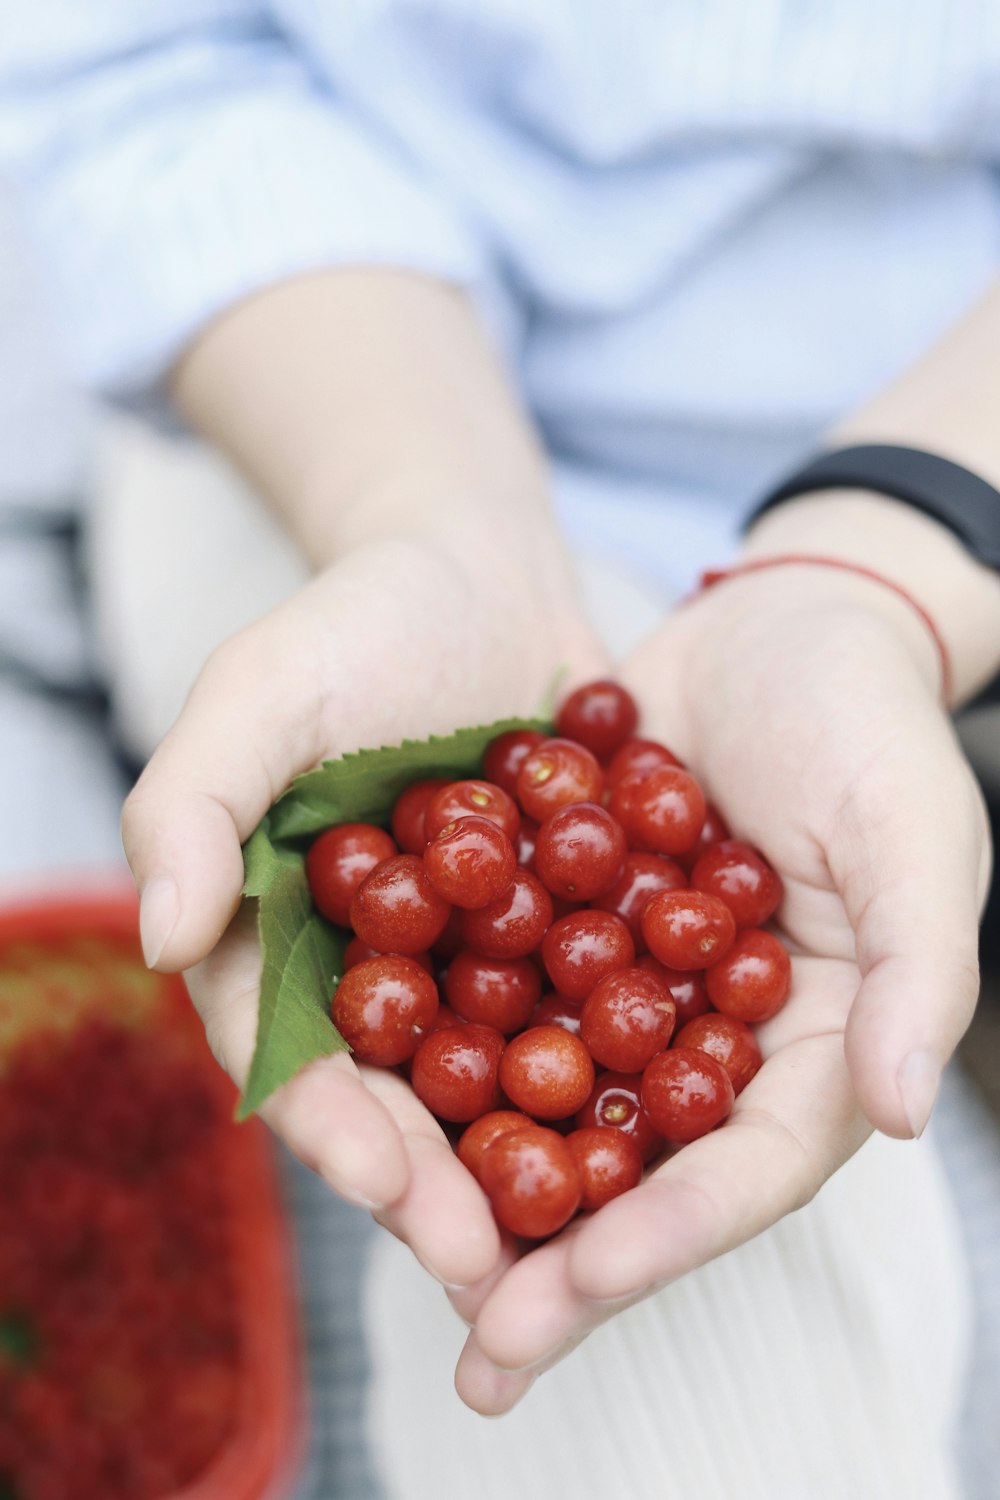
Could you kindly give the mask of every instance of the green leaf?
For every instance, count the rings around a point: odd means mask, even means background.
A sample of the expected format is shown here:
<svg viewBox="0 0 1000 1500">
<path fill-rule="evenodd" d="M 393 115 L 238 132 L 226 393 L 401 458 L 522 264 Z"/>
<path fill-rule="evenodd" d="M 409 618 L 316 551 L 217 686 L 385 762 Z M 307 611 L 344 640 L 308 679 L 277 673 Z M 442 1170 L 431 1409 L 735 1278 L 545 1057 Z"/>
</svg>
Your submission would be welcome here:
<svg viewBox="0 0 1000 1500">
<path fill-rule="evenodd" d="M 262 823 L 246 846 L 247 894 L 259 898 L 258 926 L 263 958 L 260 1004 L 256 1045 L 245 1092 L 238 1109 L 238 1119 L 253 1113 L 275 1089 L 290 1079 L 310 1060 L 347 1049 L 329 1015 L 329 1001 L 342 970 L 343 938 L 312 909 L 302 854 L 275 847 Z"/>
<path fill-rule="evenodd" d="M 414 781 L 438 775 L 457 778 L 474 775 L 480 770 L 483 754 L 491 740 L 507 730 L 528 728 L 551 732 L 551 726 L 544 722 L 510 719 L 488 726 L 463 729 L 447 737 L 433 736 L 424 741 L 405 741 L 400 746 L 353 752 L 299 777 L 274 806 L 269 816 L 271 839 L 286 840 L 310 836 L 336 823 L 355 820 L 387 824 L 397 796 Z"/>
<path fill-rule="evenodd" d="M 244 846 L 245 895 L 260 900 L 258 922 L 263 961 L 257 1040 L 246 1089 L 237 1114 L 242 1119 L 256 1111 L 269 1095 L 315 1058 L 349 1049 L 330 1019 L 330 1000 L 342 971 L 344 938 L 313 909 L 304 868 L 305 841 L 325 828 L 346 821 L 388 823 L 396 798 L 412 782 L 438 774 L 455 779 L 478 774 L 486 746 L 499 734 L 512 729 L 532 728 L 551 733 L 551 724 L 510 718 L 489 726 L 458 730 L 454 735 L 348 754 L 300 777 L 277 802 Z"/>
</svg>

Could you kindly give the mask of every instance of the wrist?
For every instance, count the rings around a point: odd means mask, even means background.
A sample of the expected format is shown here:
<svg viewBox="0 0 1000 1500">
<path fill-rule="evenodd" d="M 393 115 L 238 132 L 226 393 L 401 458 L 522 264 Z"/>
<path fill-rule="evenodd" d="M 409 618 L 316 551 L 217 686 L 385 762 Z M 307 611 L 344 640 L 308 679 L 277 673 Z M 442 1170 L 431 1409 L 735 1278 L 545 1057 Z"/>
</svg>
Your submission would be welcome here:
<svg viewBox="0 0 1000 1500">
<path fill-rule="evenodd" d="M 749 531 L 740 561 L 751 561 L 789 553 L 816 555 L 871 569 L 899 587 L 931 617 L 952 666 L 952 705 L 960 705 L 990 681 L 1000 667 L 1000 575 L 979 563 L 947 528 L 903 503 L 873 493 L 847 490 L 810 494 L 785 503 L 766 513 Z M 853 595 L 864 607 L 878 612 L 923 660 L 938 654 L 932 635 L 913 607 L 891 589 L 870 578 L 839 572 L 837 583 L 828 577 L 820 583 L 813 568 L 812 586 Z"/>
</svg>

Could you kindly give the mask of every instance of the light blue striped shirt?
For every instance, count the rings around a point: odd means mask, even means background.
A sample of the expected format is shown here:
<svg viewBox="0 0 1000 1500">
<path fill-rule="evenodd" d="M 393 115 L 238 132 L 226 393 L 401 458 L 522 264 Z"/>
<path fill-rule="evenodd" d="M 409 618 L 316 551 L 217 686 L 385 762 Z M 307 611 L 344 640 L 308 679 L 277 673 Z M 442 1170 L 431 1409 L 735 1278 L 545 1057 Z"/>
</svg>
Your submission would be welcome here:
<svg viewBox="0 0 1000 1500">
<path fill-rule="evenodd" d="M 994 276 L 1000 256 L 1000 5 L 994 0 L 440 0 L 86 0 L 8 1 L 0 32 L 0 162 L 17 176 L 71 366 L 87 384 L 131 398 L 147 396 L 188 337 L 225 304 L 265 283 L 318 266 L 364 262 L 410 267 L 468 285 L 492 326 L 548 443 L 570 524 L 583 543 L 642 566 L 659 582 L 682 587 L 694 566 L 724 553 L 737 515 L 760 485 L 808 447 L 828 422 L 865 398 L 926 347 Z"/>
</svg>

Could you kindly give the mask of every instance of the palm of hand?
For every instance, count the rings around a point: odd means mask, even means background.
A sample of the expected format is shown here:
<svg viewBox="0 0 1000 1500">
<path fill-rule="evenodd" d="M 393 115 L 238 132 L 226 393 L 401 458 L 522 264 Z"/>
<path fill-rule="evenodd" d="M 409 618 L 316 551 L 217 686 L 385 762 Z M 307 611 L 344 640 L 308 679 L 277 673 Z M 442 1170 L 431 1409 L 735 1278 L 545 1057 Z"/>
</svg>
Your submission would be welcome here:
<svg viewBox="0 0 1000 1500">
<path fill-rule="evenodd" d="M 519 1259 L 509 1244 L 500 1267 L 480 1286 L 452 1298 L 473 1327 L 458 1369 L 458 1391 L 477 1409 L 496 1413 L 516 1403 L 533 1379 L 614 1312 L 758 1233 L 809 1199 L 877 1125 L 894 1135 L 912 1134 L 896 1075 L 910 1053 L 946 1057 L 967 1023 L 975 993 L 975 921 L 987 856 L 979 799 L 934 700 L 879 622 L 838 608 L 829 618 L 766 621 L 740 634 L 721 612 L 714 631 L 701 638 L 697 611 L 681 611 L 637 653 L 623 675 L 648 712 L 645 724 L 694 766 L 732 827 L 760 845 L 785 879 L 781 934 L 793 953 L 793 990 L 790 1004 L 759 1032 L 766 1063 L 742 1095 L 725 1127 L 669 1157 L 633 1192 Z M 934 1082 L 920 1060 L 910 1071 L 918 1105 Z M 931 786 L 939 806 L 920 820 Z"/>
</svg>

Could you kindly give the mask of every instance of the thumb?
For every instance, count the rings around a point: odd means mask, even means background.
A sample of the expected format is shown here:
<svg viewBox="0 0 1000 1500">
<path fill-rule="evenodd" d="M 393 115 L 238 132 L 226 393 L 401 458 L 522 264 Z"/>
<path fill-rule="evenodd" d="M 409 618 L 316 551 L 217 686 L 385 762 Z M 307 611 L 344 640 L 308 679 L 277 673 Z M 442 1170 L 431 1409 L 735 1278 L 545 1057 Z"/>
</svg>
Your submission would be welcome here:
<svg viewBox="0 0 1000 1500">
<path fill-rule="evenodd" d="M 914 705 L 912 721 L 901 725 L 892 751 L 862 774 L 844 805 L 828 847 L 828 862 L 854 932 L 862 983 L 851 1010 L 845 1036 L 846 1056 L 859 1102 L 873 1125 L 893 1137 L 920 1135 L 933 1107 L 943 1068 L 971 1020 L 978 994 L 978 921 L 990 877 L 988 826 L 979 790 L 946 721 L 934 705 Z"/>
<path fill-rule="evenodd" d="M 238 906 L 243 883 L 242 844 L 289 781 L 319 759 L 316 699 L 289 678 L 288 662 L 297 660 L 285 629 L 272 618 L 268 628 L 255 625 L 217 648 L 201 673 L 178 720 L 156 750 L 123 807 L 122 842 L 140 893 L 140 934 L 147 964 L 166 971 L 188 968 L 206 956 L 219 940 Z"/>
</svg>

